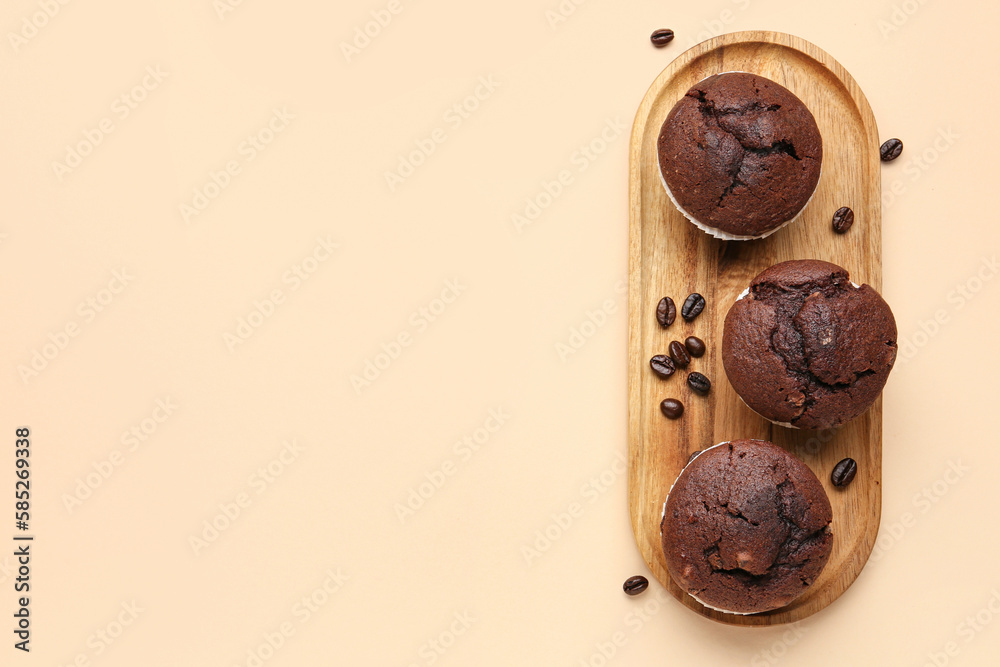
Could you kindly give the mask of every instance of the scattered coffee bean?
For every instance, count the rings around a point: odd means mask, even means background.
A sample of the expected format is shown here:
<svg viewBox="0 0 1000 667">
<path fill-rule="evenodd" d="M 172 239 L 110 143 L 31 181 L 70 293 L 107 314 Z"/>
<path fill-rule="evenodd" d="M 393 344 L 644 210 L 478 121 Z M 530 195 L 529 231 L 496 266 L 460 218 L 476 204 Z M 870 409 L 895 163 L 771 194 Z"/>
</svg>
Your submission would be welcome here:
<svg viewBox="0 0 1000 667">
<path fill-rule="evenodd" d="M 669 377 L 675 372 L 676 368 L 672 359 L 665 355 L 655 355 L 650 360 L 650 366 L 655 374 L 664 379 Z"/>
<path fill-rule="evenodd" d="M 638 575 L 629 578 L 624 582 L 623 587 L 624 592 L 629 595 L 634 596 L 639 594 L 646 590 L 649 584 L 648 580 L 644 576 Z"/>
<path fill-rule="evenodd" d="M 697 450 L 691 454 L 687 462 L 687 464 L 689 464 L 703 451 L 701 450 Z"/>
<path fill-rule="evenodd" d="M 844 487 L 852 482 L 857 472 L 857 465 L 855 460 L 851 458 L 845 458 L 838 463 L 834 468 L 831 474 L 831 482 L 838 487 Z"/>
<path fill-rule="evenodd" d="M 844 234 L 850 229 L 854 222 L 855 217 L 852 209 L 848 207 L 842 207 L 835 212 L 832 221 L 834 231 L 839 234 Z"/>
<path fill-rule="evenodd" d="M 705 354 L 706 350 L 705 343 L 698 337 L 690 336 L 685 341 L 685 346 L 692 357 L 700 358 Z"/>
<path fill-rule="evenodd" d="M 656 318 L 661 327 L 666 328 L 670 326 L 675 321 L 676 315 L 676 307 L 673 300 L 669 297 L 664 297 L 658 304 L 656 311 Z"/>
<path fill-rule="evenodd" d="M 658 47 L 663 47 L 674 39 L 674 31 L 669 29 L 660 29 L 652 32 L 650 39 L 653 44 Z"/>
<path fill-rule="evenodd" d="M 892 138 L 883 143 L 880 149 L 880 156 L 882 161 L 886 162 L 894 160 L 899 157 L 903 149 L 903 143 L 897 138 Z"/>
<path fill-rule="evenodd" d="M 672 341 L 669 346 L 669 355 L 675 363 L 675 366 L 682 368 L 687 367 L 691 359 L 687 349 L 679 341 Z"/>
<path fill-rule="evenodd" d="M 703 395 L 707 394 L 711 388 L 711 381 L 703 374 L 697 372 L 693 372 L 688 375 L 687 380 L 688 385 L 696 392 Z"/>
<path fill-rule="evenodd" d="M 684 407 L 680 401 L 668 398 L 661 401 L 660 406 L 661 412 L 669 419 L 678 419 L 683 415 Z"/>
<path fill-rule="evenodd" d="M 706 304 L 705 298 L 701 295 L 697 293 L 693 293 L 687 297 L 682 307 L 681 313 L 684 320 L 689 322 L 696 318 L 704 309 Z"/>
</svg>

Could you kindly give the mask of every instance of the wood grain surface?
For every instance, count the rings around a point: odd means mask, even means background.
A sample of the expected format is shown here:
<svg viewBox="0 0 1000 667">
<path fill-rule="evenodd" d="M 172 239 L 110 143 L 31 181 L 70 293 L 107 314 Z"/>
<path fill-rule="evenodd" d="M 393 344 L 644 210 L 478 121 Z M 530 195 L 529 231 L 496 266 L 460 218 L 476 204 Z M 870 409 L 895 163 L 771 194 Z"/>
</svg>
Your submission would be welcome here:
<svg viewBox="0 0 1000 667">
<path fill-rule="evenodd" d="M 817 612 L 839 597 L 859 575 L 875 543 L 881 511 L 881 397 L 867 413 L 834 431 L 801 431 L 772 425 L 745 406 L 728 383 L 721 360 L 722 325 L 730 305 L 758 272 L 781 260 L 819 258 L 846 267 L 855 283 L 868 283 L 881 292 L 881 222 L 879 140 L 875 119 L 861 90 L 842 65 L 816 46 L 792 35 L 755 31 L 726 34 L 698 45 L 678 57 L 656 79 L 641 104 L 633 128 L 630 152 L 630 223 L 628 376 L 629 510 L 638 548 L 657 579 L 687 607 L 714 620 L 735 625 L 764 626 L 796 621 Z M 772 612 L 748 616 L 725 614 L 705 608 L 685 593 L 669 578 L 661 548 L 659 528 L 663 503 L 670 486 L 692 452 L 738 437 L 767 439 L 796 454 L 810 466 L 827 490 L 833 507 L 834 546 L 829 562 L 813 586 L 791 605 Z M 760 74 L 781 84 L 798 96 L 814 114 L 824 141 L 823 172 L 815 195 L 800 219 L 764 240 L 720 242 L 694 227 L 669 201 L 660 180 L 655 142 L 667 113 L 692 85 L 709 76 L 730 70 Z M 695 334 L 705 341 L 709 351 L 686 370 L 703 372 L 714 384 L 708 397 L 697 396 L 685 385 L 686 371 L 663 381 L 651 373 L 648 363 L 651 356 L 666 353 L 669 343 Z M 691 324 L 679 317 L 669 329 L 662 329 L 655 320 L 655 305 L 664 296 L 672 296 L 678 308 L 692 291 L 707 297 L 706 310 Z M 829 478 L 833 465 L 848 455 L 858 461 L 858 476 L 846 490 L 833 487 Z M 845 236 L 832 233 L 831 216 L 840 206 L 851 206 L 857 217 L 853 227 Z M 663 417 L 657 405 L 670 396 L 685 404 L 685 416 L 674 422 Z"/>
</svg>

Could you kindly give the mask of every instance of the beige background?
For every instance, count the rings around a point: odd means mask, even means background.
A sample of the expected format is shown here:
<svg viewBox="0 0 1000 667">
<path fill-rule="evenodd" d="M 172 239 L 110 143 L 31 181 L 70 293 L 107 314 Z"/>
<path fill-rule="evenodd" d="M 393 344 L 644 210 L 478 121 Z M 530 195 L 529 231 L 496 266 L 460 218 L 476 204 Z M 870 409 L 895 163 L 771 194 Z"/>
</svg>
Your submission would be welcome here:
<svg viewBox="0 0 1000 667">
<path fill-rule="evenodd" d="M 348 60 L 340 47 L 389 2 L 9 0 L 0 13 L 4 216 L 0 217 L 0 304 L 3 314 L 2 434 L 28 424 L 33 434 L 32 654 L 0 647 L 0 665 L 460 665 L 838 664 L 993 665 L 1000 647 L 996 448 L 998 244 L 993 182 L 997 150 L 997 4 L 981 2 L 729 0 L 683 3 L 566 0 L 558 23 L 559 1 L 497 3 L 399 0 L 390 23 Z M 884 168 L 884 295 L 894 308 L 904 348 L 885 394 L 884 508 L 879 546 L 860 578 L 838 602 L 794 628 L 737 629 L 702 620 L 655 587 L 634 600 L 621 593 L 624 578 L 645 571 L 631 536 L 619 458 L 625 451 L 625 303 L 628 128 L 655 74 L 686 47 L 721 32 L 754 28 L 792 32 L 828 50 L 856 77 L 873 106 L 883 138 L 903 137 L 904 157 Z M 1 492 L 10 528 L 1 528 L 0 613 L 13 626 L 13 494 Z M 239 171 L 202 212 L 186 221 L 182 209 L 232 162 Z M 52 167 L 103 123 L 114 130 L 61 179 Z M 528 226 L 511 221 L 566 169 L 568 184 Z M 437 148 L 394 190 L 384 176 L 432 136 Z M 663 51 L 650 47 L 648 34 L 670 26 L 679 37 Z M 260 324 L 245 342 L 233 344 L 241 317 Z M 196 550 L 207 520 L 225 528 Z M 424 492 L 423 506 L 401 517 L 397 508 Z M 257 133 L 270 142 L 253 156 L 245 141 Z M 571 355 L 564 350 L 581 328 L 591 335 Z M 237 500 L 245 501 L 235 521 L 219 514 Z M 371 361 L 370 386 L 351 385 Z M 296 285 L 295 267 L 313 272 Z"/>
</svg>

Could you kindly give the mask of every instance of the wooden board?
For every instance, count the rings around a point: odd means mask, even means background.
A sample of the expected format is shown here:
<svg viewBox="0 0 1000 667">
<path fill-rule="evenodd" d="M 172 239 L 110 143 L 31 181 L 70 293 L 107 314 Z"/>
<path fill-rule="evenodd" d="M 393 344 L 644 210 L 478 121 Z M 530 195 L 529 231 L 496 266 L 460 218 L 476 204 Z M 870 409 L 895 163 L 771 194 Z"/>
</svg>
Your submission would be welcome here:
<svg viewBox="0 0 1000 667">
<path fill-rule="evenodd" d="M 687 607 L 714 620 L 735 625 L 762 626 L 797 621 L 818 611 L 840 596 L 858 576 L 875 543 L 881 511 L 881 397 L 867 413 L 835 431 L 800 431 L 772 425 L 746 408 L 729 384 L 721 361 L 722 324 L 730 306 L 758 272 L 779 261 L 813 257 L 846 267 L 855 283 L 868 283 L 881 292 L 881 222 L 879 141 L 875 119 L 863 94 L 849 73 L 823 50 L 797 37 L 769 31 L 729 33 L 700 44 L 679 56 L 656 79 L 639 108 L 631 137 L 628 383 L 629 509 L 639 550 L 657 579 Z M 813 586 L 791 605 L 763 615 L 737 616 L 709 610 L 684 593 L 669 577 L 661 548 L 659 528 L 663 502 L 674 479 L 694 451 L 737 438 L 767 439 L 798 455 L 815 472 L 829 494 L 833 508 L 834 547 L 829 562 Z M 800 219 L 764 240 L 724 242 L 713 238 L 690 224 L 667 198 L 659 176 L 656 141 L 667 113 L 692 85 L 711 75 L 728 71 L 749 71 L 777 81 L 801 98 L 817 119 L 824 143 L 823 171 L 816 194 Z M 664 381 L 649 371 L 650 356 L 666 353 L 669 343 L 695 334 L 705 341 L 709 351 L 688 368 L 706 374 L 714 384 L 709 397 L 696 396 L 686 385 L 683 371 Z M 655 322 L 655 307 L 662 296 L 671 296 L 679 308 L 692 291 L 706 296 L 707 309 L 691 324 L 678 318 L 666 331 Z M 833 487 L 828 476 L 836 463 L 847 455 L 858 461 L 858 476 L 846 490 Z M 843 236 L 832 233 L 831 216 L 840 206 L 850 206 L 857 216 L 853 228 Z M 687 409 L 681 420 L 669 421 L 659 412 L 659 402 L 666 397 L 680 398 Z"/>
</svg>

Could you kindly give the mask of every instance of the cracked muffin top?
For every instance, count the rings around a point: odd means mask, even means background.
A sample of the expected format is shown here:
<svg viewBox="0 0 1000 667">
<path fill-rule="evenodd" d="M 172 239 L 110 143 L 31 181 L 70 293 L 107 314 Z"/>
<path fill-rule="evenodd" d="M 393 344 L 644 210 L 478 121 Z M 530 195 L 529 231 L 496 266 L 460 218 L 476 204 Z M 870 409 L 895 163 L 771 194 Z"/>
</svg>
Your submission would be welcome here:
<svg viewBox="0 0 1000 667">
<path fill-rule="evenodd" d="M 757 238 L 765 236 L 796 217 L 810 199 L 819 181 L 822 157 L 822 139 L 813 115 L 795 95 L 780 85 L 763 77 L 745 73 L 726 73 L 713 76 L 697 84 L 674 106 L 662 126 L 657 145 L 661 174 L 672 198 L 684 214 L 704 230 L 720 238 L 735 239 Z"/>
<path fill-rule="evenodd" d="M 763 612 L 786 606 L 805 592 L 821 573 L 831 553 L 833 536 L 829 528 L 833 509 L 819 480 L 803 462 L 771 442 L 756 440 L 736 440 L 705 450 L 683 469 L 668 496 L 661 525 L 661 539 L 668 570 L 675 583 L 704 605 L 724 612 L 747 614 Z"/>
<path fill-rule="evenodd" d="M 855 418 L 867 410 L 881 393 L 897 355 L 897 329 L 892 311 L 879 294 L 869 286 L 854 287 L 845 268 L 818 260 L 796 260 L 776 264 L 758 275 L 751 283 L 748 294 L 731 307 L 725 319 L 722 347 L 723 364 L 731 385 L 749 407 L 768 420 L 808 429 L 832 428 Z"/>
</svg>

